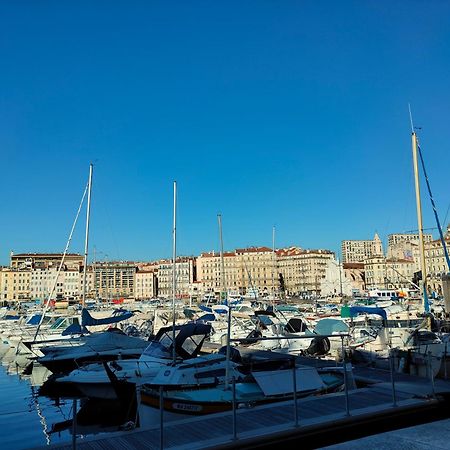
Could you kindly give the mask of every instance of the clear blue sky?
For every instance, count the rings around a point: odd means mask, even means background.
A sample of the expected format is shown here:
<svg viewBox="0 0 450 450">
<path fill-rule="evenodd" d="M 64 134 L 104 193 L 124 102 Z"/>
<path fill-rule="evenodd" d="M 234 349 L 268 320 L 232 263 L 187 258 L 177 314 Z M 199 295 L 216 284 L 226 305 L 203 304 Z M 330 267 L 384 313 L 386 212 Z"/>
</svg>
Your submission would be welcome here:
<svg viewBox="0 0 450 450">
<path fill-rule="evenodd" d="M 92 213 L 91 244 L 110 259 L 150 260 L 171 255 L 172 183 L 175 178 L 179 185 L 178 253 L 191 254 L 218 248 L 217 213 L 223 214 L 225 248 L 249 245 L 271 245 L 272 225 L 277 226 L 277 246 L 296 245 L 337 250 L 342 239 L 363 239 L 416 228 L 409 125 L 407 105 L 411 101 L 416 124 L 422 127 L 421 140 L 442 219 L 449 205 L 450 129 L 450 3 L 443 1 L 254 1 L 144 1 L 112 2 L 9 1 L 0 3 L 0 140 L 1 170 L 0 263 L 8 264 L 9 251 L 62 251 L 88 175 L 88 162 L 95 161 Z M 83 218 L 73 242 L 72 251 L 83 251 Z M 428 200 L 424 195 L 425 226 L 434 226 Z"/>
</svg>

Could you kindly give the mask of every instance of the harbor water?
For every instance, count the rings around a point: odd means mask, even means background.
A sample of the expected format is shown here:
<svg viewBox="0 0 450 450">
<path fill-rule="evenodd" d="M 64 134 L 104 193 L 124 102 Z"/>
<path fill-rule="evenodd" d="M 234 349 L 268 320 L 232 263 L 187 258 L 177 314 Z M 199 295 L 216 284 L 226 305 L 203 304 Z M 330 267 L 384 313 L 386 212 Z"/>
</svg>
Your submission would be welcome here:
<svg viewBox="0 0 450 450">
<path fill-rule="evenodd" d="M 8 366 L 0 365 L 0 427 L 2 431 L 0 435 L 0 449 L 21 449 L 37 447 L 55 443 L 71 442 L 71 434 L 66 430 L 59 432 L 52 432 L 52 425 L 70 419 L 72 415 L 72 401 L 68 400 L 58 402 L 46 397 L 38 396 L 39 386 L 48 375 L 48 371 L 40 366 L 34 367 L 31 375 L 19 375 L 21 369 L 15 370 L 14 363 Z"/>
</svg>

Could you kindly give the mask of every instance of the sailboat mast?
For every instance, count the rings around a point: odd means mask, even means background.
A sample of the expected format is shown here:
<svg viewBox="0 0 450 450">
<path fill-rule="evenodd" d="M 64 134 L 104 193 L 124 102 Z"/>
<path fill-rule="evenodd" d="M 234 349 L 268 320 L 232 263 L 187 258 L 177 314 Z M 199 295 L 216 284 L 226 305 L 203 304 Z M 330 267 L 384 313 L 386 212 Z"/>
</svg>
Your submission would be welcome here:
<svg viewBox="0 0 450 450">
<path fill-rule="evenodd" d="M 172 327 L 173 325 L 172 334 L 172 344 L 173 362 L 176 362 L 175 334 L 175 311 L 176 289 L 176 224 L 177 202 L 177 182 L 174 180 L 173 187 L 173 241 L 172 278 L 172 310 L 173 318 Z"/>
<path fill-rule="evenodd" d="M 221 214 L 217 214 L 219 230 L 220 250 L 221 274 L 221 301 L 223 296 L 227 297 L 226 296 L 227 291 L 226 282 L 225 271 L 224 256 L 223 245 L 222 224 L 222 218 Z"/>
<path fill-rule="evenodd" d="M 418 164 L 417 137 L 413 127 L 412 132 L 412 147 L 413 159 L 414 173 L 415 185 L 416 203 L 418 227 L 419 236 L 420 258 L 420 263 L 422 275 L 421 285 L 423 298 L 424 310 L 428 312 L 427 289 L 427 279 L 425 257 L 424 241 L 423 232 L 422 211 L 420 191 L 419 171 Z"/>
<path fill-rule="evenodd" d="M 275 226 L 273 226 L 272 233 L 272 289 L 273 303 L 275 299 L 275 264 L 276 260 L 275 247 Z"/>
<path fill-rule="evenodd" d="M 91 193 L 92 187 L 93 165 L 91 162 L 89 171 L 88 192 L 87 204 L 86 217 L 85 244 L 84 255 L 83 280 L 82 301 L 82 306 L 84 309 L 86 303 L 87 281 L 87 274 L 88 252 L 89 229 L 90 219 Z"/>
</svg>

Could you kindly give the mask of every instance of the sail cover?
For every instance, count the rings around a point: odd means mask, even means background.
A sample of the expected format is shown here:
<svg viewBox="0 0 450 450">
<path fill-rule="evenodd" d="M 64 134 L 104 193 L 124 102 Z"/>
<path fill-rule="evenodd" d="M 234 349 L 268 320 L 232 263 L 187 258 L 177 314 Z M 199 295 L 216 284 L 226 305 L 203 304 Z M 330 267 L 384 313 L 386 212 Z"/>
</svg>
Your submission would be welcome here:
<svg viewBox="0 0 450 450">
<path fill-rule="evenodd" d="M 93 318 L 90 314 L 87 309 L 82 309 L 82 322 L 83 326 L 92 326 L 112 324 L 128 319 L 133 316 L 133 312 L 129 312 L 129 311 L 118 314 L 113 315 L 109 317 L 99 319 Z"/>
</svg>

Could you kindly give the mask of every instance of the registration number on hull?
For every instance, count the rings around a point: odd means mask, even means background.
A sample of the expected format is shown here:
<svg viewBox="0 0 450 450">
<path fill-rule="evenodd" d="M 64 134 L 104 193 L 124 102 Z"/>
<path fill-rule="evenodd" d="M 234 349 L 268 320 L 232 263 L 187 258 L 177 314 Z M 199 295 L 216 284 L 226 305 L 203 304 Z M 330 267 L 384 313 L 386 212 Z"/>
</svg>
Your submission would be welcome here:
<svg viewBox="0 0 450 450">
<path fill-rule="evenodd" d="M 189 411 L 195 412 L 199 412 L 203 409 L 201 405 L 197 405 L 180 403 L 173 403 L 172 407 L 176 410 Z"/>
</svg>

